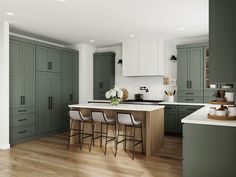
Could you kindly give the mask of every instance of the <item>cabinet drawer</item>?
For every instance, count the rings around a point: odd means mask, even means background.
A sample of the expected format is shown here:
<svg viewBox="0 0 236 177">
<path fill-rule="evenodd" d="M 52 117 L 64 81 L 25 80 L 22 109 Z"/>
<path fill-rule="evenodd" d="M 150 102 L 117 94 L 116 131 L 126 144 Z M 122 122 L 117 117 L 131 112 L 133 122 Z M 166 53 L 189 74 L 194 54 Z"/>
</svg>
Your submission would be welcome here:
<svg viewBox="0 0 236 177">
<path fill-rule="evenodd" d="M 215 97 L 213 96 L 217 90 L 213 90 L 211 91 L 204 91 L 204 98 L 205 96 L 210 97 Z"/>
<path fill-rule="evenodd" d="M 201 106 L 179 106 L 179 111 L 182 112 L 194 112 L 203 107 Z"/>
<path fill-rule="evenodd" d="M 34 135 L 35 131 L 35 128 L 33 124 L 31 125 L 18 128 L 12 128 L 10 131 L 10 135 L 11 141 L 14 140 L 27 137 Z"/>
<path fill-rule="evenodd" d="M 35 113 L 35 107 L 33 106 L 31 107 L 24 107 L 14 108 L 10 108 L 10 115 L 18 115 L 22 114 Z"/>
<path fill-rule="evenodd" d="M 189 103 L 203 103 L 203 97 L 179 97 L 177 98 L 178 102 Z"/>
<path fill-rule="evenodd" d="M 174 112 L 178 111 L 178 106 L 176 105 L 165 105 L 165 109 L 164 107 L 165 111 L 166 112 Z"/>
<path fill-rule="evenodd" d="M 10 127 L 17 127 L 26 125 L 33 124 L 35 121 L 35 114 L 28 114 L 24 115 L 19 115 L 11 116 L 10 119 Z"/>
<path fill-rule="evenodd" d="M 203 91 L 190 91 L 192 90 L 186 91 L 180 91 L 182 90 L 178 91 L 178 96 L 200 96 L 198 97 L 203 96 Z"/>
</svg>

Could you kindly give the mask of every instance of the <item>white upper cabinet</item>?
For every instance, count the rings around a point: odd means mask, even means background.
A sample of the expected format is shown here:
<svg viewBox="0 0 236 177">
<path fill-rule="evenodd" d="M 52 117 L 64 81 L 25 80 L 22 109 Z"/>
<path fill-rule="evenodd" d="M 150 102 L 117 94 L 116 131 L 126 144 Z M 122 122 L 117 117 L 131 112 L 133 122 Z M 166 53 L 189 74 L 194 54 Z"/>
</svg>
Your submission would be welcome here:
<svg viewBox="0 0 236 177">
<path fill-rule="evenodd" d="M 123 76 L 149 76 L 160 75 L 164 75 L 164 55 L 163 57 L 164 50 L 163 45 L 163 41 L 159 40 L 151 40 L 147 39 L 149 40 L 132 40 L 126 41 L 122 43 L 123 63 Z"/>
</svg>

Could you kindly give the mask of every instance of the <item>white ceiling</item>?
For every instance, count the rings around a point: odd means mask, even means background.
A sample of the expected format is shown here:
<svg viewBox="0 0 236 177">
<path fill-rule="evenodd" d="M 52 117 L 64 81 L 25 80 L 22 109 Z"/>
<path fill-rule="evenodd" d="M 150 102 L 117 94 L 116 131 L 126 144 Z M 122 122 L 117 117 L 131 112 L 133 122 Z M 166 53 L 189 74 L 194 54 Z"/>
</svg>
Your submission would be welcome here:
<svg viewBox="0 0 236 177">
<path fill-rule="evenodd" d="M 135 34 L 135 38 L 142 38 L 150 37 L 168 39 L 208 35 L 208 0 L 67 0 L 67 2 L 59 2 L 56 0 L 0 0 L 0 21 L 8 19 L 11 23 L 11 31 L 23 31 L 58 40 L 66 44 L 85 43 L 89 43 L 90 38 L 96 41 L 90 45 L 98 46 L 106 46 L 119 43 L 124 40 L 128 39 L 130 34 Z M 15 16 L 7 16 L 6 12 L 14 12 Z M 179 28 L 185 28 L 181 32 Z"/>
</svg>

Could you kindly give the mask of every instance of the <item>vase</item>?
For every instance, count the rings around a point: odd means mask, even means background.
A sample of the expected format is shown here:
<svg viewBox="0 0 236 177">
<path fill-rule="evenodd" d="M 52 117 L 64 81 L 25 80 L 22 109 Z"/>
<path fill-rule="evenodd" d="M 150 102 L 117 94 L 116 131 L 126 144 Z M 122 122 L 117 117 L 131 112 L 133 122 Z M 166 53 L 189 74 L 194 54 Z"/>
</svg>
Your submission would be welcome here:
<svg viewBox="0 0 236 177">
<path fill-rule="evenodd" d="M 111 105 L 115 105 L 113 106 L 119 105 L 119 100 L 117 99 L 113 99 L 110 101 Z"/>
</svg>

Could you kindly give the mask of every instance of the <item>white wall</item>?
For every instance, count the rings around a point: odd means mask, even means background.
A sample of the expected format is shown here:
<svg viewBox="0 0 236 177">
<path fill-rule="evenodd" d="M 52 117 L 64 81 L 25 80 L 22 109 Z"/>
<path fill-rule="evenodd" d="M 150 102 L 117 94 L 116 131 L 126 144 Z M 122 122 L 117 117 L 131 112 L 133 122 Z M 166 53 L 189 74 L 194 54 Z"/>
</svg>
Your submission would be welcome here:
<svg viewBox="0 0 236 177">
<path fill-rule="evenodd" d="M 0 99 L 1 97 L 0 106 L 0 149 L 6 149 L 10 148 L 9 141 L 9 23 L 7 22 L 1 22 L 0 25 L 0 84 L 1 82 L 0 91 Z"/>
<path fill-rule="evenodd" d="M 144 98 L 153 100 L 154 99 L 164 99 L 164 90 L 172 90 L 176 89 L 176 86 L 167 86 L 163 85 L 163 77 L 159 76 L 145 77 L 123 77 L 122 74 L 122 66 L 121 64 L 117 64 L 118 60 L 118 59 L 122 59 L 122 45 L 118 45 L 109 47 L 101 48 L 97 48 L 97 52 L 112 52 L 116 53 L 116 59 L 115 74 L 116 72 L 115 78 L 115 82 L 116 86 L 124 88 L 127 88 L 130 94 L 130 99 L 134 98 L 134 93 L 144 93 Z M 187 38 L 170 40 L 166 40 L 164 46 L 164 57 L 165 67 L 164 69 L 165 73 L 165 77 L 169 77 L 172 80 L 176 80 L 177 76 L 177 62 L 171 62 L 170 59 L 171 55 L 177 55 L 176 45 L 187 44 L 205 42 L 209 41 L 207 36 L 202 36 L 204 37 L 199 37 Z M 149 88 L 150 92 L 146 93 L 139 90 L 140 85 L 141 86 L 146 86 Z"/>
<path fill-rule="evenodd" d="M 77 45 L 70 46 L 68 47 L 79 51 L 79 103 L 87 103 L 88 100 L 92 100 L 93 98 L 93 54 L 96 50 L 96 48 L 92 46 L 90 46 L 86 44 L 75 44 Z"/>
</svg>

